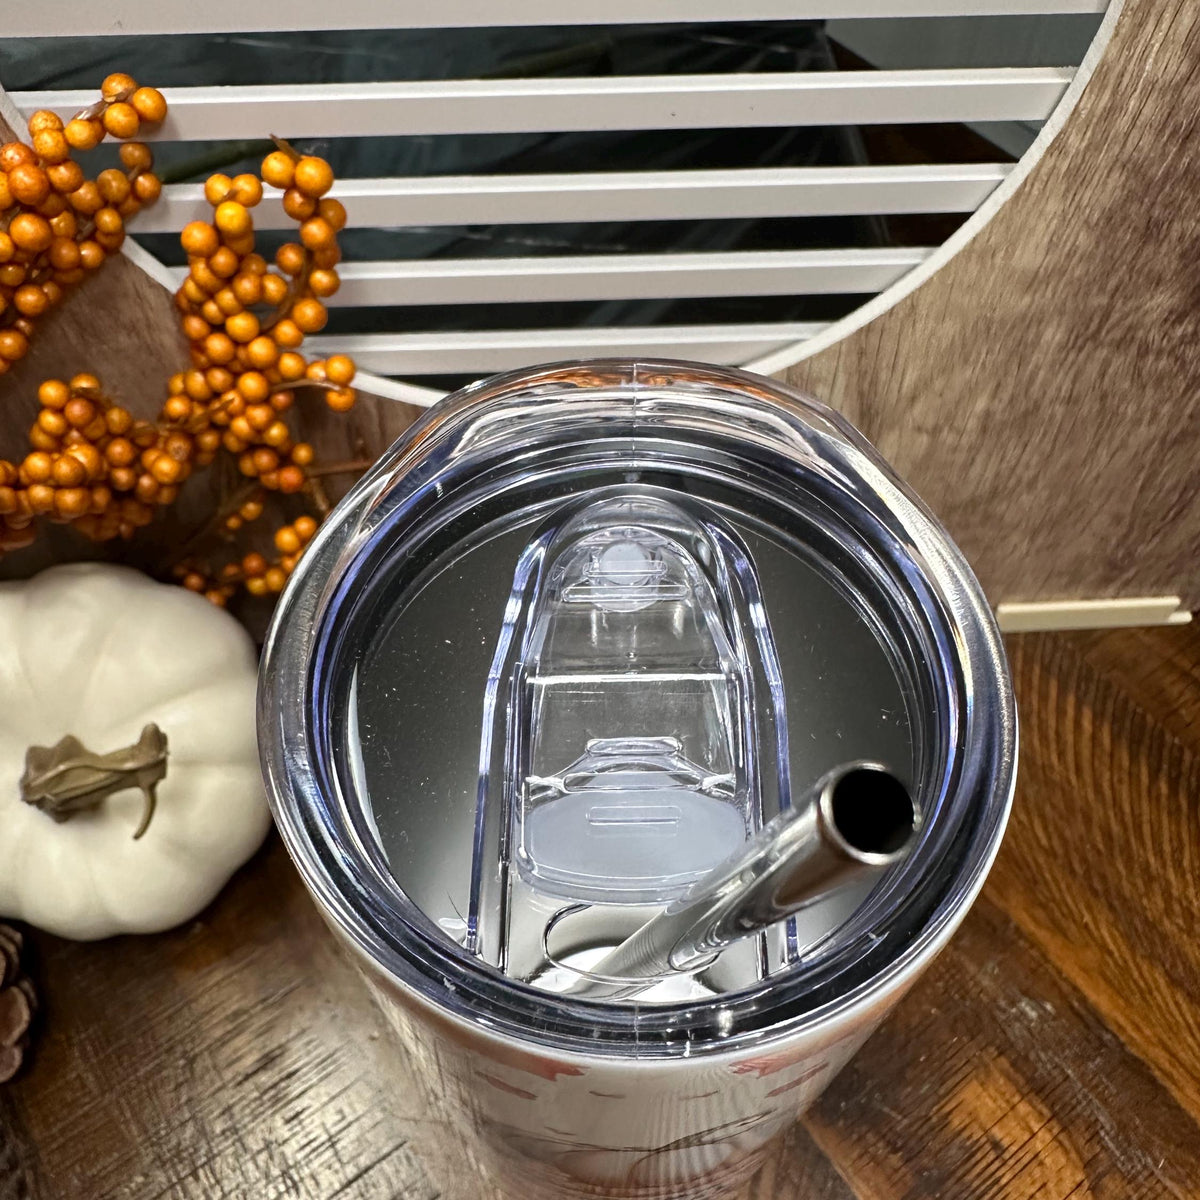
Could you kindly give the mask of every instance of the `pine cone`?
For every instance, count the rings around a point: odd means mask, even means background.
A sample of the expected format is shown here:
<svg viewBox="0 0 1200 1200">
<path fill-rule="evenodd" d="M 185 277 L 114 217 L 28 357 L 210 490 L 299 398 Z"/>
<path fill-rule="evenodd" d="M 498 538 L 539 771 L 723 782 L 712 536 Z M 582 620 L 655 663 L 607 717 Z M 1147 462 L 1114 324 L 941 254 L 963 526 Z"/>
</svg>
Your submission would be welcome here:
<svg viewBox="0 0 1200 1200">
<path fill-rule="evenodd" d="M 32 982 L 22 971 L 21 956 L 24 936 L 13 927 L 0 923 L 0 1084 L 7 1082 L 17 1074 L 21 1067 L 29 1041 L 29 1032 L 37 1006 L 36 995 Z"/>
</svg>

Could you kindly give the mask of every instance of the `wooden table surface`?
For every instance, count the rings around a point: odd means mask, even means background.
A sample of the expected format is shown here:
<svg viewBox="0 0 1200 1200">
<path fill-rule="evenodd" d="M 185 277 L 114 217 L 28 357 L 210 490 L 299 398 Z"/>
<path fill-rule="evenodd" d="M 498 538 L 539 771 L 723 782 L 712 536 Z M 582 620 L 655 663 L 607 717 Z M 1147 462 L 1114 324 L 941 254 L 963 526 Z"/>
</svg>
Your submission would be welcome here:
<svg viewBox="0 0 1200 1200">
<path fill-rule="evenodd" d="M 984 894 L 949 948 L 786 1140 L 742 1200 L 952 1197 L 1024 1200 L 1200 1196 L 1200 628 L 1029 636 L 1009 640 L 1022 721 L 1021 776 L 1010 831 Z M 490 1198 L 433 1097 L 407 1067 L 366 990 L 320 922 L 274 837 L 202 918 L 174 933 L 83 946 L 33 934 L 45 1024 L 30 1068 L 0 1092 L 0 1198 L 290 1198 Z"/>
</svg>

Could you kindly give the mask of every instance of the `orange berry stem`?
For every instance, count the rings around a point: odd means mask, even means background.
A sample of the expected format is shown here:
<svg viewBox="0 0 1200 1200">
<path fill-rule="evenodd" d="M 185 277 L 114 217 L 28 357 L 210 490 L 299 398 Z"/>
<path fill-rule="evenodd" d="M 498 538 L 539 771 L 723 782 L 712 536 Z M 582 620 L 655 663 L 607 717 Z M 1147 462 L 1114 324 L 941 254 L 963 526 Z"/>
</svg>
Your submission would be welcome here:
<svg viewBox="0 0 1200 1200">
<path fill-rule="evenodd" d="M 344 461 L 318 467 L 312 466 L 305 468 L 308 477 L 314 480 L 328 476 L 344 474 L 351 474 L 360 475 L 372 465 L 372 460 L 368 459 Z"/>
<path fill-rule="evenodd" d="M 278 149 L 290 157 L 294 162 L 298 162 L 303 156 L 292 144 L 285 139 L 274 134 L 269 134 L 270 139 Z"/>
<path fill-rule="evenodd" d="M 305 490 L 306 494 L 310 497 L 317 511 L 322 523 L 332 510 L 333 506 L 320 477 L 311 477 L 306 481 Z"/>
</svg>

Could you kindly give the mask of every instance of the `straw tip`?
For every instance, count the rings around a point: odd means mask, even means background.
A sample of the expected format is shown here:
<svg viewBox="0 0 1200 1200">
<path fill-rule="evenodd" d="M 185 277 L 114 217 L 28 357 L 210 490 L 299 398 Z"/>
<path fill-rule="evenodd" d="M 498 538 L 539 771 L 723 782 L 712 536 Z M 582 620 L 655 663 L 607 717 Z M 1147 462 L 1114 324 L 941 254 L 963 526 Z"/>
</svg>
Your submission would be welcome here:
<svg viewBox="0 0 1200 1200">
<path fill-rule="evenodd" d="M 861 761 L 846 765 L 831 774 L 820 794 L 819 811 L 823 829 L 847 856 L 866 865 L 885 865 L 905 857 L 911 845 L 917 824 L 917 811 L 908 787 L 891 771 L 881 763 Z"/>
</svg>

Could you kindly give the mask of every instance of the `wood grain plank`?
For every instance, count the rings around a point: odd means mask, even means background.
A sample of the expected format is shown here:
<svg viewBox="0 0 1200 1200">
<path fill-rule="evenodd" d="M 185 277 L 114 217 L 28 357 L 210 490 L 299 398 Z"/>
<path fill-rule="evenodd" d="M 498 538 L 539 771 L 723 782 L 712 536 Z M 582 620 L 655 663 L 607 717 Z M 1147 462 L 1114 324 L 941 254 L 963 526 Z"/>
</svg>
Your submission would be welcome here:
<svg viewBox="0 0 1200 1200">
<path fill-rule="evenodd" d="M 39 936 L 47 1022 L 32 1071 L 4 1091 L 0 1103 L 46 1198 L 280 1197 L 321 1200 L 337 1195 L 430 1200 L 446 1191 L 431 1178 L 415 1148 L 431 1125 L 378 1011 L 311 904 L 275 838 L 201 919 L 171 934 L 82 945 Z M 452 1148 L 456 1141 L 434 1121 L 434 1138 Z"/>
<path fill-rule="evenodd" d="M 1180 593 L 1188 607 L 1200 607 L 1200 565 L 1195 530 L 1200 527 L 1200 321 L 1195 264 L 1200 258 L 1200 7 L 1188 0 L 1127 0 L 1106 52 L 1066 125 L 1013 196 L 961 252 L 893 308 L 848 337 L 783 374 L 844 412 L 887 456 L 946 523 L 969 557 L 994 601 Z"/>
<path fill-rule="evenodd" d="M 1147 720 L 1161 727 L 1190 748 L 1200 750 L 1200 621 L 1180 629 L 1132 629 L 1119 636 L 1104 632 L 1077 632 L 1064 639 L 1063 643 L 1079 655 L 1105 683 L 1118 689 L 1144 714 Z"/>
<path fill-rule="evenodd" d="M 1015 1200 L 1118 1199 L 1200 1195 L 1200 1129 L 1155 1076 L 1105 1024 L 1082 996 L 991 899 L 981 901 L 934 967 L 833 1084 L 804 1121 L 816 1141 L 862 1197 L 914 1200 L 936 1196 Z"/>
<path fill-rule="evenodd" d="M 1099 657 L 1104 644 L 1120 645 L 1128 639 L 1111 636 L 1105 639 L 1012 639 L 1020 708 L 1026 725 L 1040 732 L 1023 750 L 1016 819 L 989 883 L 989 892 L 1088 998 L 1118 1035 L 1151 1065 L 1181 1105 L 1200 1117 L 1200 948 L 1195 937 L 1200 896 L 1200 727 L 1186 743 L 1146 712 L 1131 695 L 1114 687 L 1080 651 Z M 1174 631 L 1182 644 L 1200 645 L 1192 631 Z"/>
</svg>

